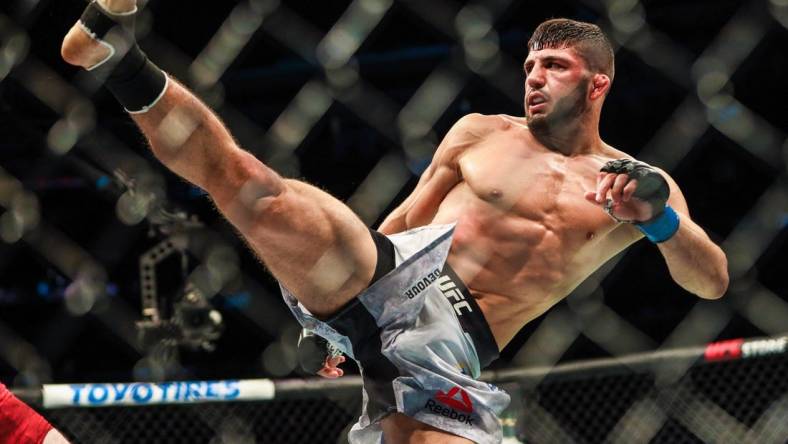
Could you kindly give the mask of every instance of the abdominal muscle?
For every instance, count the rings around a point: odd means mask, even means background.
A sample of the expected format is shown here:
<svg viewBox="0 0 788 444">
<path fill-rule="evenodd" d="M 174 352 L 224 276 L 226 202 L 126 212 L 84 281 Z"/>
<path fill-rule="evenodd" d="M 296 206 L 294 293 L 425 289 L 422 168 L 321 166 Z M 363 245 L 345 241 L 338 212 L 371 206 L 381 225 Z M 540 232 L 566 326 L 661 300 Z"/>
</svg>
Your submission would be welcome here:
<svg viewBox="0 0 788 444">
<path fill-rule="evenodd" d="M 443 160 L 456 166 L 457 182 L 440 201 L 437 211 L 433 205 L 414 206 L 406 221 L 409 228 L 425 224 L 457 223 L 448 262 L 476 299 L 500 348 L 505 347 L 525 324 L 542 314 L 567 295 L 600 265 L 638 238 L 629 236 L 611 236 L 619 225 L 583 198 L 585 192 L 594 188 L 599 169 L 607 159 L 623 155 L 611 148 L 607 152 L 570 157 L 552 152 L 531 139 L 529 133 L 517 128 L 509 127 L 489 134 L 482 140 L 455 152 L 453 161 Z"/>
<path fill-rule="evenodd" d="M 576 248 L 568 248 L 546 220 L 531 220 L 511 209 L 504 212 L 475 196 L 461 185 L 448 194 L 432 222 L 436 224 L 456 222 L 453 240 L 448 262 L 470 290 L 480 307 L 500 349 L 504 347 L 526 323 L 539 316 L 564 297 L 571 289 L 566 289 L 569 276 L 568 265 L 572 258 L 566 253 Z"/>
</svg>

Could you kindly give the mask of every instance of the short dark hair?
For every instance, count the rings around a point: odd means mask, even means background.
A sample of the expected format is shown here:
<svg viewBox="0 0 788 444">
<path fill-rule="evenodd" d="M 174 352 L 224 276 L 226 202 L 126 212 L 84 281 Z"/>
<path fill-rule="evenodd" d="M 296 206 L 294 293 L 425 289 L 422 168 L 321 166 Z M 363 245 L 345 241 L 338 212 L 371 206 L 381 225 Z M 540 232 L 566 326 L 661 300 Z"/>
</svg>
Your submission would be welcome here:
<svg viewBox="0 0 788 444">
<path fill-rule="evenodd" d="M 536 51 L 548 48 L 552 49 L 567 48 L 573 48 L 586 62 L 590 70 L 606 74 L 612 82 L 615 73 L 613 48 L 609 40 L 597 25 L 564 18 L 557 18 L 542 22 L 536 29 L 528 42 L 528 51 Z"/>
</svg>

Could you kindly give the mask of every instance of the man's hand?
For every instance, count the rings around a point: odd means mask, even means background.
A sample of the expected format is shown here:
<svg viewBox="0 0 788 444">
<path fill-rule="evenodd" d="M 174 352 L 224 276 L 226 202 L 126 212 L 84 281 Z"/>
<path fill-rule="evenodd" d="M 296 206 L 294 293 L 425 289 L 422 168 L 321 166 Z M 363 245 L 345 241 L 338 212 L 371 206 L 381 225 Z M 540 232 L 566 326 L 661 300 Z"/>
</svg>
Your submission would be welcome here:
<svg viewBox="0 0 788 444">
<path fill-rule="evenodd" d="M 307 374 L 312 375 L 316 374 L 331 379 L 337 378 L 343 375 L 344 371 L 337 366 L 345 362 L 346 358 L 342 355 L 341 351 L 330 343 L 325 339 L 311 331 L 306 329 L 302 329 L 297 345 L 297 360 L 302 370 Z"/>
<path fill-rule="evenodd" d="M 666 202 L 670 194 L 669 187 L 666 180 L 656 169 L 645 163 L 626 159 L 621 159 L 608 162 L 603 166 L 597 178 L 597 190 L 586 192 L 585 197 L 588 201 L 602 207 L 615 219 L 622 222 L 639 223 L 645 222 L 653 219 L 664 211 Z"/>
<path fill-rule="evenodd" d="M 586 192 L 585 197 L 588 201 L 606 210 L 618 220 L 627 221 L 645 221 L 653 217 L 651 205 L 638 198 L 632 198 L 639 182 L 635 179 L 630 179 L 628 174 L 621 174 L 600 172 L 597 179 L 597 190 Z"/>
<path fill-rule="evenodd" d="M 342 355 L 332 357 L 328 357 L 325 362 L 324 367 L 317 372 L 318 375 L 326 378 L 333 379 L 343 376 L 344 373 L 342 369 L 338 367 L 338 366 L 346 361 L 346 358 Z"/>
</svg>

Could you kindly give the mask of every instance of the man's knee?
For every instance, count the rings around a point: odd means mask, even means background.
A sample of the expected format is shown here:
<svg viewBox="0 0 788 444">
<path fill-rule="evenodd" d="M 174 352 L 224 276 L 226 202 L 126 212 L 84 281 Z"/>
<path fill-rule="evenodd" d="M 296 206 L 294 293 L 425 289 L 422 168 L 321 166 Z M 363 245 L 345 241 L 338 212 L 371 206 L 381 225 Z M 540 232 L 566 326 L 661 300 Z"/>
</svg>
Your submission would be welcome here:
<svg viewBox="0 0 788 444">
<path fill-rule="evenodd" d="M 221 169 L 213 171 L 206 169 L 198 180 L 194 181 L 208 193 L 217 207 L 230 218 L 246 217 L 266 201 L 279 195 L 287 189 L 287 181 L 275 171 L 263 163 L 253 155 L 237 147 L 227 150 L 227 154 L 222 160 Z M 162 159 L 168 154 L 160 153 L 156 155 L 166 164 L 168 160 Z M 178 161 L 174 158 L 170 163 Z"/>
<path fill-rule="evenodd" d="M 290 217 L 291 215 L 283 214 L 287 201 L 294 197 L 290 191 L 287 181 L 270 170 L 270 174 L 262 174 L 258 172 L 250 174 L 238 173 L 246 177 L 238 179 L 236 184 L 228 186 L 217 186 L 209 192 L 214 202 L 221 212 L 237 227 L 243 232 L 253 228 L 260 228 L 260 224 L 273 222 L 272 214 L 279 213 L 281 217 Z"/>
<path fill-rule="evenodd" d="M 343 205 L 333 197 L 306 183 L 291 179 L 281 179 L 275 184 L 264 182 L 246 184 L 239 192 L 238 203 L 248 208 L 254 224 L 254 229 L 284 231 L 296 236 L 303 236 L 314 242 L 335 242 L 334 237 L 344 230 L 354 216 L 348 211 L 344 218 L 336 209 Z"/>
</svg>

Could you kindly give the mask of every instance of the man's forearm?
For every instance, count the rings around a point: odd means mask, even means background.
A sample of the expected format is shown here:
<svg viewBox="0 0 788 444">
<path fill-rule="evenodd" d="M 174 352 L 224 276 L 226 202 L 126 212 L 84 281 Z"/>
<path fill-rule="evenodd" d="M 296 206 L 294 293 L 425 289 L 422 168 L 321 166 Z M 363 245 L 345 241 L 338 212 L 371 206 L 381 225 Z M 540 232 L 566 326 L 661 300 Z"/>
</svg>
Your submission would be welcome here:
<svg viewBox="0 0 788 444">
<path fill-rule="evenodd" d="M 667 263 L 671 275 L 675 282 L 688 291 L 693 293 L 704 299 L 715 299 L 721 297 L 727 289 L 728 281 L 727 259 L 724 252 L 710 240 L 704 231 L 687 217 L 681 220 L 680 228 L 672 238 L 657 245 Z"/>
</svg>

